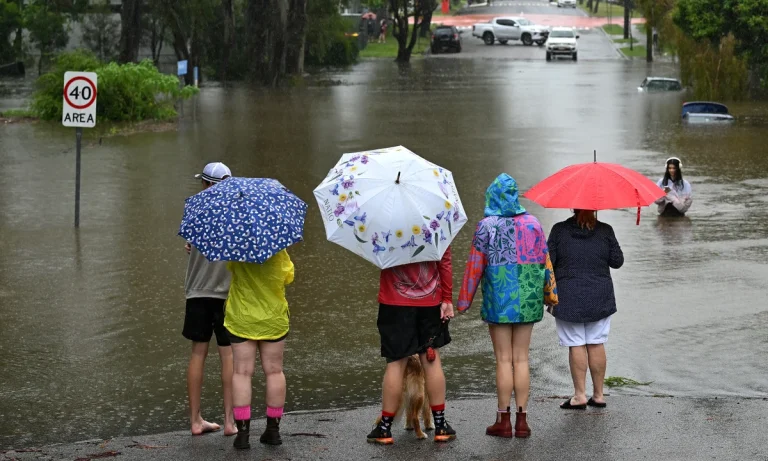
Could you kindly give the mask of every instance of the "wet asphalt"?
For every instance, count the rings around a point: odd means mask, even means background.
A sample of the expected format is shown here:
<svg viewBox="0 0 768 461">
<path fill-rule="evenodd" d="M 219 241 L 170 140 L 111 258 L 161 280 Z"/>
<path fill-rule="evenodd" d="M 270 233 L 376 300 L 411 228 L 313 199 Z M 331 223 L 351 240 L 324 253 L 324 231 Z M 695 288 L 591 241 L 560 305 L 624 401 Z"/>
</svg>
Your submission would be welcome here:
<svg viewBox="0 0 768 461">
<path fill-rule="evenodd" d="M 529 408 L 529 421 L 533 435 L 528 439 L 500 439 L 486 436 L 483 429 L 495 418 L 495 399 L 473 399 L 448 402 L 447 419 L 457 431 L 457 440 L 447 444 L 435 444 L 430 440 L 417 440 L 413 433 L 402 430 L 402 423 L 396 423 L 394 431 L 395 444 L 390 446 L 369 445 L 364 439 L 379 409 L 375 406 L 346 411 L 296 414 L 286 414 L 281 425 L 283 445 L 275 447 L 261 445 L 257 440 L 264 426 L 263 421 L 253 421 L 251 428 L 251 451 L 235 451 L 231 439 L 217 433 L 194 437 L 185 432 L 174 432 L 156 435 L 100 439 L 28 449 L 24 452 L 8 451 L 0 455 L 0 460 L 66 460 L 113 459 L 117 461 L 140 460 L 375 460 L 554 460 L 627 461 L 670 460 L 768 460 L 768 445 L 765 440 L 765 427 L 768 422 L 768 399 L 700 399 L 620 396 L 608 399 L 607 409 L 560 410 L 558 397 L 534 398 Z"/>
</svg>

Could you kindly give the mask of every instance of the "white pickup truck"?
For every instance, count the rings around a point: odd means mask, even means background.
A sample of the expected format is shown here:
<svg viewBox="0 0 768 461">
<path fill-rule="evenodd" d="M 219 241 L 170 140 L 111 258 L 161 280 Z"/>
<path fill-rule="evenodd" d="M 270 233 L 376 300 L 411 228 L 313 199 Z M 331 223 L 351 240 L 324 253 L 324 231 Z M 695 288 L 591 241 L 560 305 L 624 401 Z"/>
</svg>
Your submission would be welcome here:
<svg viewBox="0 0 768 461">
<path fill-rule="evenodd" d="M 542 47 L 547 40 L 549 33 L 549 28 L 544 26 L 537 25 L 527 19 L 519 17 L 497 17 L 486 23 L 478 23 L 472 26 L 472 35 L 482 39 L 486 45 L 492 45 L 497 41 L 502 44 L 506 44 L 509 40 L 520 40 L 524 45 L 529 46 L 535 43 Z"/>
</svg>

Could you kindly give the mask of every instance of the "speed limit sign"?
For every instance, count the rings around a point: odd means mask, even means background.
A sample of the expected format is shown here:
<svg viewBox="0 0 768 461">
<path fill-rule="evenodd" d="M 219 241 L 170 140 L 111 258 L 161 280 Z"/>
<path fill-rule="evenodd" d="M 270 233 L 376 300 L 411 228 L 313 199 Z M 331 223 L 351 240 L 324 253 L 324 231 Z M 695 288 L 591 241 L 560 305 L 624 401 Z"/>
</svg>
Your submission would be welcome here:
<svg viewBox="0 0 768 461">
<path fill-rule="evenodd" d="M 62 122 L 65 127 L 84 127 L 91 128 L 95 126 L 96 120 L 97 78 L 97 74 L 90 72 L 66 72 L 64 76 L 63 101 L 63 109 Z"/>
</svg>

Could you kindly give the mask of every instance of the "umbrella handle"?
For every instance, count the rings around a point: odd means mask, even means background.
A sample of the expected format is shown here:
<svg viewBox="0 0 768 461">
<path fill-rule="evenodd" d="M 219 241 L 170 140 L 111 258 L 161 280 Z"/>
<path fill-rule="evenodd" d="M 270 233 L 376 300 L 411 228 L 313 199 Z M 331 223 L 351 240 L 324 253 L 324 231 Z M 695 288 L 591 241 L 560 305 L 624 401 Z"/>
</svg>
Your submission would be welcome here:
<svg viewBox="0 0 768 461">
<path fill-rule="evenodd" d="M 637 215 L 636 224 L 638 227 L 640 223 L 641 211 L 641 206 L 640 201 L 639 192 L 636 188 L 635 190 L 637 202 Z"/>
<path fill-rule="evenodd" d="M 398 172 L 397 177 L 395 182 L 396 184 L 400 184 L 400 180 L 401 172 Z"/>
</svg>

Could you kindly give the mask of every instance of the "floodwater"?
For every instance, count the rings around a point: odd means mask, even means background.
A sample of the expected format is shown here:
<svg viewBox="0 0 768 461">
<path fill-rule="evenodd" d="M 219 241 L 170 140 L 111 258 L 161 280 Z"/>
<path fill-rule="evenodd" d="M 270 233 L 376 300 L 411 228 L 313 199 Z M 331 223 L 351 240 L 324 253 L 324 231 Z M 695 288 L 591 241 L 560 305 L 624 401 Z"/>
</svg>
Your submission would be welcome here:
<svg viewBox="0 0 768 461">
<path fill-rule="evenodd" d="M 601 161 L 618 162 L 658 179 L 668 156 L 680 156 L 696 197 L 687 219 L 657 219 L 654 209 L 644 209 L 640 226 L 635 225 L 635 210 L 601 212 L 599 218 L 613 225 L 626 257 L 625 267 L 613 273 L 619 305 L 608 346 L 608 375 L 653 382 L 650 386 L 617 390 L 612 393 L 767 397 L 768 313 L 763 295 L 768 289 L 768 206 L 767 104 L 745 103 L 730 106 L 740 120 L 731 127 L 685 127 L 678 120 L 684 94 L 639 95 L 635 88 L 647 74 L 674 74 L 673 67 L 621 61 L 567 63 L 426 59 L 401 69 L 388 62 L 368 62 L 327 77 L 343 84 L 278 90 L 204 88 L 176 132 L 140 134 L 84 141 L 81 229 L 73 230 L 74 131 L 41 123 L 0 125 L 0 422 L 0 448 L 187 428 L 185 374 L 189 345 L 180 334 L 184 313 L 183 285 L 186 259 L 182 240 L 176 236 L 184 199 L 200 187 L 192 177 L 207 161 L 224 160 L 236 175 L 277 177 L 311 205 L 306 224 L 306 241 L 289 251 L 296 264 L 296 282 L 289 290 L 292 326 L 285 359 L 289 411 L 354 407 L 379 401 L 382 367 L 375 324 L 378 273 L 374 266 L 326 241 L 312 191 L 342 153 L 400 144 L 453 171 L 471 221 L 454 243 L 456 296 L 475 220 L 481 219 L 484 189 L 500 171 L 511 173 L 524 190 L 568 164 L 591 161 L 593 149 Z M 443 351 L 450 399 L 495 392 L 491 345 L 477 307 L 451 322 L 454 342 Z M 552 317 L 535 327 L 531 355 L 534 396 L 566 395 L 571 391 L 566 349 L 558 347 Z M 211 348 L 204 394 L 204 416 L 220 421 L 218 359 Z M 524 201 L 547 229 L 568 216 L 567 210 L 546 210 Z M 256 414 L 263 408 L 261 375 L 257 372 L 254 391 Z"/>
</svg>

